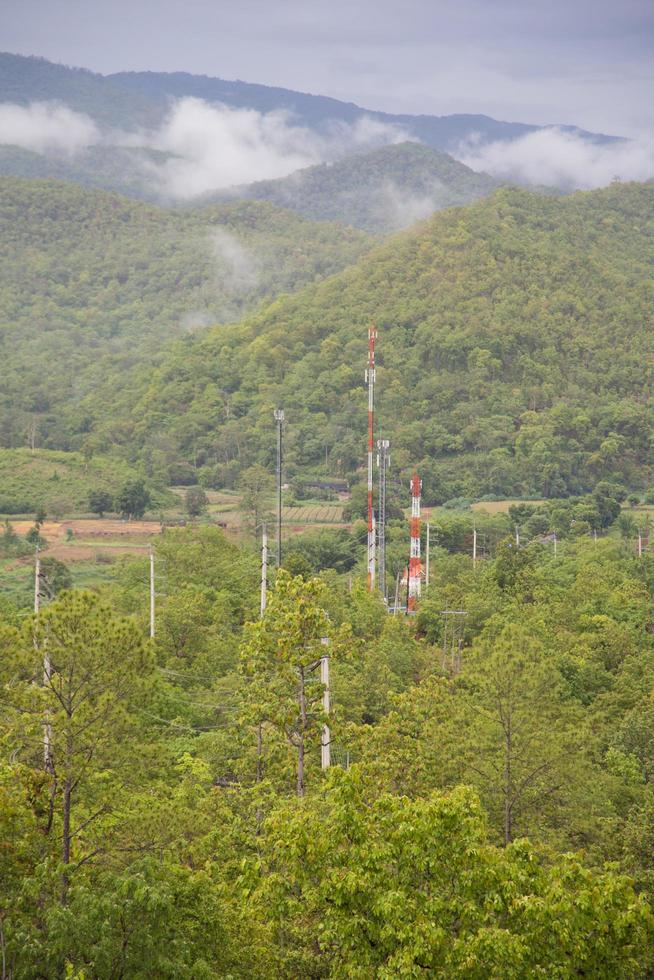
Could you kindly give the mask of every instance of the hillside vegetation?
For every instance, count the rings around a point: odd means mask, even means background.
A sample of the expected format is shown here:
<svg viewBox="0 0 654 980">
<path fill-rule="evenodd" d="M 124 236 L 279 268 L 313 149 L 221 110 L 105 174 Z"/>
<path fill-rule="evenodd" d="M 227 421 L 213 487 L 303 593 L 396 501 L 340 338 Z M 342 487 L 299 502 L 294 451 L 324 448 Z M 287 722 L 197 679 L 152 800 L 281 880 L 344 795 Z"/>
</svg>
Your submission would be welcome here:
<svg viewBox="0 0 654 980">
<path fill-rule="evenodd" d="M 260 301 L 342 269 L 369 246 L 363 233 L 332 224 L 314 224 L 265 202 L 236 202 L 187 213 L 167 211 L 109 194 L 56 182 L 0 178 L 0 350 L 3 366 L 0 388 L 0 445 L 8 447 L 32 444 L 52 449 L 76 449 L 87 442 L 97 416 L 96 389 L 106 381 L 109 401 L 102 406 L 105 443 L 123 440 L 110 421 L 121 392 L 132 389 L 134 371 L 148 375 L 159 360 L 164 342 L 205 325 L 236 318 Z"/>
<path fill-rule="evenodd" d="M 369 231 L 382 232 L 398 230 L 442 208 L 464 203 L 488 195 L 498 186 L 498 182 L 486 174 L 476 173 L 446 154 L 415 143 L 403 143 L 301 170 L 285 178 L 258 182 L 233 189 L 230 196 L 268 201 L 316 220 L 338 220 Z"/>
<path fill-rule="evenodd" d="M 103 491 L 115 497 L 127 482 L 137 479 L 138 475 L 126 462 L 112 458 L 85 458 L 79 453 L 43 450 L 16 449 L 12 450 L 0 449 L 0 514 L 31 513 L 43 508 L 49 516 L 61 517 L 76 511 L 89 512 L 89 496 L 97 491 Z M 159 492 L 153 492 L 153 505 L 158 506 L 174 501 L 173 495 L 159 487 Z"/>
<path fill-rule="evenodd" d="M 377 424 L 392 441 L 394 470 L 405 478 L 418 465 L 430 502 L 462 495 L 551 496 L 579 493 L 606 478 L 638 487 L 652 484 L 652 410 L 654 186 L 616 184 L 604 190 L 551 200 L 520 190 L 503 190 L 464 209 L 451 209 L 382 245 L 340 275 L 279 301 L 231 331 L 214 331 L 172 346 L 136 410 L 138 421 L 124 432 L 126 446 L 137 443 L 149 466 L 152 440 L 166 434 L 168 451 L 207 466 L 206 477 L 220 482 L 225 467 L 272 461 L 272 409 L 283 404 L 288 422 L 287 457 L 289 473 L 307 467 L 352 474 L 360 464 L 366 419 L 363 375 L 367 327 L 378 326 Z"/>
</svg>

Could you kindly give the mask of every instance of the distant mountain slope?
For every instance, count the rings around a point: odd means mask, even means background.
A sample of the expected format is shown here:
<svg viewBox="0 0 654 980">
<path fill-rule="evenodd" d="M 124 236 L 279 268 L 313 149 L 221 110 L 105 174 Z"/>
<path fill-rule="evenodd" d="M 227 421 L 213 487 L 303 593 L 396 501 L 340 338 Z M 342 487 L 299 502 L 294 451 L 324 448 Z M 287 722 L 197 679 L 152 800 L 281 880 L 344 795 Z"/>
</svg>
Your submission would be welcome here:
<svg viewBox="0 0 654 980">
<path fill-rule="evenodd" d="M 135 369 L 149 372 L 159 359 L 164 343 L 207 324 L 234 319 L 259 302 L 338 271 L 369 247 L 366 235 L 340 225 L 312 223 L 265 202 L 237 202 L 185 213 L 168 211 L 114 195 L 56 182 L 0 178 L 0 355 L 3 364 L 0 385 L 0 446 L 25 446 L 27 430 L 37 423 L 39 447 L 77 449 L 87 437 L 92 423 L 78 405 L 88 396 L 92 406 L 96 388 L 109 377 L 114 408 Z M 109 426 L 106 442 L 121 441 L 120 433 Z"/>
<path fill-rule="evenodd" d="M 348 103 L 324 96 L 308 94 L 286 89 L 181 72 L 161 73 L 144 71 L 140 72 L 124 72 L 106 76 L 112 83 L 133 93 L 161 103 L 172 97 L 192 96 L 241 108 L 253 108 L 262 112 L 283 109 L 293 114 L 300 122 L 312 128 L 322 130 L 334 119 L 351 124 L 364 115 L 385 123 L 402 127 L 412 139 L 417 139 L 434 148 L 449 151 L 455 149 L 461 141 L 474 134 L 481 142 L 514 139 L 544 127 L 524 123 L 499 121 L 480 114 L 458 114 L 442 116 L 426 115 L 394 114 L 365 109 L 353 103 Z M 591 134 L 571 126 L 562 126 L 566 130 L 576 132 L 588 138 L 604 140 L 613 138 L 598 134 Z"/>
<path fill-rule="evenodd" d="M 88 115 L 99 123 L 110 126 L 131 128 L 135 126 L 155 124 L 161 116 L 161 108 L 150 99 L 123 85 L 116 85 L 103 76 L 83 68 L 74 68 L 54 63 L 39 57 L 0 53 L 0 102 L 9 102 L 24 105 L 29 103 L 55 100 L 66 104 L 74 110 Z"/>
<path fill-rule="evenodd" d="M 467 202 L 489 194 L 500 184 L 488 175 L 476 173 L 446 154 L 415 143 L 403 143 L 298 171 L 288 177 L 234 188 L 225 198 L 232 197 L 269 201 L 316 220 L 338 220 L 372 232 L 399 230 L 442 208 Z"/>
<path fill-rule="evenodd" d="M 31 101 L 58 100 L 104 124 L 131 129 L 140 125 L 154 125 L 161 120 L 171 99 L 190 96 L 241 108 L 251 108 L 261 112 L 283 109 L 292 113 L 298 121 L 312 129 L 324 130 L 332 121 L 351 123 L 365 116 L 402 128 L 410 138 L 448 152 L 473 133 L 483 142 L 500 139 L 513 139 L 543 127 L 523 123 L 498 121 L 484 115 L 460 114 L 446 116 L 395 114 L 369 110 L 354 104 L 319 95 L 308 94 L 277 87 L 187 73 L 125 72 L 104 76 L 84 69 L 55 64 L 44 59 L 0 52 L 0 102 L 15 102 L 25 104 Z M 573 127 L 561 127 L 595 139 L 612 139 L 603 135 L 586 133 Z"/>
<path fill-rule="evenodd" d="M 0 176 L 60 180 L 117 193 L 152 202 L 160 202 L 157 183 L 148 178 L 148 167 L 152 164 L 161 166 L 171 155 L 151 149 L 104 145 L 92 146 L 70 157 L 59 155 L 47 155 L 14 146 L 0 144 Z"/>
<path fill-rule="evenodd" d="M 378 326 L 377 425 L 391 441 L 395 479 L 407 480 L 413 466 L 419 467 L 427 502 L 474 494 L 553 496 L 584 491 L 603 478 L 637 486 L 654 485 L 654 185 L 629 184 L 555 199 L 509 188 L 464 208 L 445 210 L 418 227 L 388 240 L 345 271 L 247 318 L 242 325 L 173 345 L 134 412 L 139 423 L 124 430 L 125 446 L 146 454 L 153 438 L 165 439 L 169 454 L 193 460 L 216 483 L 252 461 L 269 462 L 273 443 L 272 408 L 284 405 L 288 425 L 287 460 L 289 477 L 299 470 L 350 474 L 361 465 L 365 443 L 366 401 L 363 380 L 367 327 Z"/>
</svg>

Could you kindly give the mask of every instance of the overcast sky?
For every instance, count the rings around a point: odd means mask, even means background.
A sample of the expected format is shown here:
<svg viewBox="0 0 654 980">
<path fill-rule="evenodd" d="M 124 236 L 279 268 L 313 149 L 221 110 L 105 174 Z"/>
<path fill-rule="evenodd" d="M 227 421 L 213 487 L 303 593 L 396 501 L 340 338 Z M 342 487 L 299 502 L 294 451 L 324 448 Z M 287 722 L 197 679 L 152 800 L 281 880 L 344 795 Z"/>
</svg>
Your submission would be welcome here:
<svg viewBox="0 0 654 980">
<path fill-rule="evenodd" d="M 352 101 L 367 108 L 413 113 L 483 112 L 498 118 L 538 123 L 567 123 L 615 134 L 632 135 L 654 132 L 654 0 L 344 0 L 0 0 L 0 50 L 36 55 L 106 73 L 127 69 L 180 70 L 287 87 Z"/>
</svg>

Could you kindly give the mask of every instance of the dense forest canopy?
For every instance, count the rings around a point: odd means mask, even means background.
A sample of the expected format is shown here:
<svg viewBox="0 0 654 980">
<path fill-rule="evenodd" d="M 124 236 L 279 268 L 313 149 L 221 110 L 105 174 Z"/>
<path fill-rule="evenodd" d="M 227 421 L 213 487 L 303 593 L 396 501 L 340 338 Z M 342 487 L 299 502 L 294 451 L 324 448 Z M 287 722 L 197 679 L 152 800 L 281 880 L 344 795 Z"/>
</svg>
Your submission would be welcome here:
<svg viewBox="0 0 654 980">
<path fill-rule="evenodd" d="M 100 594 L 63 590 L 36 617 L 3 601 L 0 626 L 2 696 L 0 794 L 2 954 L 13 977 L 239 977 L 433 976 L 438 977 L 648 977 L 653 967 L 654 927 L 650 909 L 654 815 L 652 738 L 652 557 L 638 559 L 615 538 L 570 539 L 557 554 L 537 542 L 517 551 L 506 537 L 495 555 L 474 567 L 470 557 L 441 547 L 434 556 L 431 582 L 415 619 L 390 615 L 380 599 L 333 571 L 316 578 L 280 572 L 272 583 L 264 616 L 258 618 L 258 560 L 210 527 L 167 530 L 156 543 L 157 592 L 156 637 L 148 642 L 147 558 L 125 560 Z M 326 649 L 330 658 L 330 772 L 320 769 L 324 687 L 315 669 Z M 446 606 L 467 610 L 462 646 L 452 647 L 443 635 Z"/>
<path fill-rule="evenodd" d="M 98 392 L 106 384 L 105 418 L 114 417 L 105 431 L 107 447 L 121 436 L 112 427 L 123 423 L 110 406 L 135 384 L 134 374 L 143 381 L 160 359 L 164 342 L 210 324 L 235 318 L 260 301 L 339 270 L 369 247 L 364 234 L 335 224 L 314 224 L 265 202 L 234 202 L 187 213 L 167 211 L 113 195 L 57 182 L 1 178 L 0 183 L 0 348 L 3 360 L 0 406 L 0 444 L 9 447 L 29 444 L 28 433 L 36 429 L 35 445 L 56 449 L 79 449 L 92 435 Z"/>
<path fill-rule="evenodd" d="M 315 220 L 337 220 L 373 232 L 395 231 L 446 207 L 465 203 L 491 193 L 498 185 L 497 181 L 485 174 L 477 173 L 446 154 L 415 143 L 402 143 L 298 171 L 288 177 L 233 188 L 221 196 L 270 201 Z"/>
<path fill-rule="evenodd" d="M 156 438 L 171 461 L 192 456 L 202 478 L 219 486 L 226 473 L 255 461 L 272 464 L 272 409 L 284 404 L 288 421 L 287 460 L 289 474 L 315 469 L 347 476 L 358 471 L 365 434 L 363 375 L 367 329 L 372 322 L 378 327 L 377 420 L 393 447 L 395 472 L 408 476 L 415 465 L 422 473 L 427 501 L 483 495 L 553 497 L 583 493 L 605 478 L 639 489 L 652 485 L 651 431 L 654 185 L 616 184 L 607 189 L 555 199 L 509 188 L 463 209 L 450 209 L 379 246 L 341 274 L 272 304 L 236 327 L 187 338 L 171 346 L 137 406 L 138 422 L 124 429 L 125 447 L 152 467 L 161 463 L 147 460 Z M 94 426 L 103 431 L 102 413 Z"/>
</svg>

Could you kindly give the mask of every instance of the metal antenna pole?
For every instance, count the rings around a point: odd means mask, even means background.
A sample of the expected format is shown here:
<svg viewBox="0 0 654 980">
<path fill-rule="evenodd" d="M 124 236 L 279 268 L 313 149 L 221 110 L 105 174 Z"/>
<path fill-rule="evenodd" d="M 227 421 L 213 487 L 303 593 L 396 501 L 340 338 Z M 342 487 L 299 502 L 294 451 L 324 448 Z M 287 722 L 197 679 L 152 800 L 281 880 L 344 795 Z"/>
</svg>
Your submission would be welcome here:
<svg viewBox="0 0 654 980">
<path fill-rule="evenodd" d="M 323 692 L 323 711 L 327 719 L 330 714 L 329 660 L 329 656 L 326 652 L 320 659 L 320 680 L 324 687 Z M 321 766 L 323 770 L 329 768 L 331 763 L 331 739 L 329 726 L 326 721 L 322 726 L 321 747 Z M 324 636 L 321 641 L 323 645 L 328 646 L 330 640 Z"/>
<path fill-rule="evenodd" d="M 155 635 L 155 580 L 154 557 L 154 553 L 151 547 L 149 559 L 150 557 L 150 638 L 153 639 Z"/>
<path fill-rule="evenodd" d="M 281 567 L 282 559 L 282 451 L 282 431 L 284 419 L 284 409 L 276 409 L 274 412 L 274 417 L 277 424 L 277 470 L 276 474 L 277 478 L 277 568 Z"/>
<path fill-rule="evenodd" d="M 383 598 L 387 601 L 386 590 L 385 543 L 386 499 L 386 479 L 387 467 L 390 463 L 390 456 L 388 452 L 390 445 L 389 440 L 379 439 L 377 443 L 378 450 L 377 463 L 379 470 L 378 535 L 378 576 L 379 588 Z"/>
<path fill-rule="evenodd" d="M 264 523 L 262 527 L 262 542 L 261 565 L 261 580 L 260 611 L 262 617 L 266 609 L 267 591 L 267 572 L 268 550 L 268 541 L 266 524 Z"/>
</svg>

